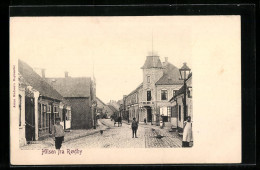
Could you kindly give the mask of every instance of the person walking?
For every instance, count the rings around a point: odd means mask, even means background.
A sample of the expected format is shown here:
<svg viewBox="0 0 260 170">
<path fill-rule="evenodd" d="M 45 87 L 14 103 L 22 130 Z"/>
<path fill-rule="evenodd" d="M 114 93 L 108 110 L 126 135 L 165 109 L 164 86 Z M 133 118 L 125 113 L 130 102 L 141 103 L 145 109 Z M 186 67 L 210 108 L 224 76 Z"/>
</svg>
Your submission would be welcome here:
<svg viewBox="0 0 260 170">
<path fill-rule="evenodd" d="M 182 147 L 189 147 L 189 144 L 192 139 L 192 127 L 191 118 L 189 115 L 187 118 L 187 121 L 184 122 L 184 127 L 183 136 Z"/>
<path fill-rule="evenodd" d="M 138 122 L 137 122 L 135 117 L 134 117 L 131 125 L 133 137 L 132 137 L 133 139 L 135 135 L 135 138 L 138 138 L 136 135 L 138 127 Z"/>
<path fill-rule="evenodd" d="M 55 138 L 54 141 L 55 139 L 55 145 L 56 149 L 60 149 L 62 145 L 62 143 L 64 140 L 64 132 L 63 127 L 64 126 L 60 125 L 60 120 L 61 122 L 60 118 L 57 118 L 55 119 L 56 123 L 53 128 L 53 134 Z"/>
</svg>

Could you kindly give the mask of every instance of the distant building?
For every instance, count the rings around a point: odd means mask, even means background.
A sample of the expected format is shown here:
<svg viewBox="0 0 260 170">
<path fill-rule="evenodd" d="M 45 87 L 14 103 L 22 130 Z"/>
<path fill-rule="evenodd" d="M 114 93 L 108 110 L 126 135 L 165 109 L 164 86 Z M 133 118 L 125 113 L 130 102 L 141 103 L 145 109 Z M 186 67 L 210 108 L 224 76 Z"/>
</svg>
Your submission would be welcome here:
<svg viewBox="0 0 260 170">
<path fill-rule="evenodd" d="M 113 111 L 110 111 L 110 107 L 109 109 L 108 107 L 102 100 L 97 97 L 96 96 L 97 106 L 97 116 L 98 114 L 100 119 L 101 118 L 105 116 L 106 115 L 107 117 L 112 115 L 112 113 L 110 114 L 108 113 Z"/>
<path fill-rule="evenodd" d="M 106 105 L 111 105 L 118 110 L 119 110 L 120 105 L 120 101 L 110 100 L 108 104 Z"/>
<path fill-rule="evenodd" d="M 115 108 L 115 107 L 111 105 L 107 105 L 110 109 L 112 111 L 112 115 L 109 116 L 115 115 L 118 116 L 119 112 L 119 110 Z"/>
<path fill-rule="evenodd" d="M 95 96 L 95 88 L 92 86 L 95 86 L 94 82 L 88 77 L 70 77 L 68 76 L 68 72 L 65 72 L 65 77 L 63 78 L 46 78 L 46 81 L 56 89 L 66 100 L 71 106 L 71 128 L 74 129 L 89 129 L 93 127 L 94 122 L 93 113 L 91 109 L 93 100 L 94 100 Z"/>
<path fill-rule="evenodd" d="M 132 120 L 133 117 L 136 117 L 138 121 L 144 121 L 145 118 L 149 122 L 159 122 L 159 118 L 162 117 L 164 122 L 171 123 L 171 107 L 174 105 L 169 101 L 180 88 L 184 82 L 179 79 L 180 77 L 179 69 L 175 66 L 169 62 L 167 57 L 165 58 L 165 62 L 161 62 L 159 56 L 155 55 L 151 55 L 147 56 L 144 64 L 141 68 L 143 71 L 143 80 L 141 84 L 134 90 L 129 94 L 123 98 L 125 105 L 125 115 L 129 115 L 129 119 Z"/>
</svg>

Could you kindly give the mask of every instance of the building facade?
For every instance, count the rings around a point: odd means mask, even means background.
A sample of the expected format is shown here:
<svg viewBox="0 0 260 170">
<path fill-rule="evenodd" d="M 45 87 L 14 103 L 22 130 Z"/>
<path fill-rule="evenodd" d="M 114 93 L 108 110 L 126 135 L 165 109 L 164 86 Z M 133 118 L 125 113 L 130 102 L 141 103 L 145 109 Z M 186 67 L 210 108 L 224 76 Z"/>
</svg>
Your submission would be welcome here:
<svg viewBox="0 0 260 170">
<path fill-rule="evenodd" d="M 175 124 L 176 127 L 181 130 L 183 129 L 183 122 L 185 121 L 184 110 L 184 93 L 186 93 L 186 108 L 187 116 L 189 116 L 191 117 L 191 121 L 193 121 L 193 115 L 192 92 L 192 72 L 188 77 L 186 81 L 186 91 L 184 88 L 184 86 L 183 86 L 178 90 L 174 96 L 170 101 L 172 104 L 173 102 L 173 112 L 172 119 L 174 119 L 176 123 Z"/>
<path fill-rule="evenodd" d="M 152 55 L 151 56 L 147 56 L 144 64 L 141 68 L 143 71 L 143 81 L 136 89 L 126 96 L 124 97 L 126 110 L 125 113 L 129 115 L 129 119 L 131 120 L 136 116 L 137 120 L 142 122 L 146 119 L 147 122 L 151 122 L 151 124 L 159 122 L 159 118 L 162 117 L 165 122 L 171 122 L 171 110 L 172 104 L 169 100 L 181 86 L 184 83 L 180 80 L 179 69 L 168 61 L 168 58 L 165 58 L 165 62 L 161 62 L 160 57 Z"/>
<path fill-rule="evenodd" d="M 71 122 L 71 129 L 88 129 L 92 128 L 95 123 L 94 120 L 95 116 L 94 113 L 96 108 L 91 108 L 93 107 L 93 103 L 95 100 L 95 82 L 92 81 L 91 78 L 85 77 L 72 77 L 68 76 L 68 72 L 65 72 L 65 77 L 63 78 L 45 78 L 46 81 L 63 96 L 67 103 L 68 102 L 71 106 L 71 114 L 70 118 Z"/>
<path fill-rule="evenodd" d="M 30 141 L 34 141 L 43 138 L 48 137 L 52 132 L 53 126 L 55 123 L 55 118 L 58 117 L 62 119 L 63 115 L 63 110 L 69 108 L 70 106 L 61 102 L 65 99 L 53 88 L 42 78 L 28 65 L 19 59 L 18 63 L 19 81 L 19 115 L 20 147 Z M 65 108 L 61 108 L 61 106 L 66 106 Z"/>
</svg>

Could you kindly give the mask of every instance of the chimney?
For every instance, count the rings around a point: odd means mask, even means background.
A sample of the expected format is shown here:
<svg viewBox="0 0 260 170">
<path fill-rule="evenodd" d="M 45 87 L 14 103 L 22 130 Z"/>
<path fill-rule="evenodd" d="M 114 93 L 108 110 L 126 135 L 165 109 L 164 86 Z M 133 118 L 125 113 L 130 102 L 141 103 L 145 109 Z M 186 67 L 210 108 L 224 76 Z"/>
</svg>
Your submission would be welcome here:
<svg viewBox="0 0 260 170">
<path fill-rule="evenodd" d="M 165 57 L 165 63 L 168 63 L 168 57 Z"/>
<path fill-rule="evenodd" d="M 66 70 L 65 72 L 65 76 L 67 79 L 68 75 L 68 72 Z"/>
<path fill-rule="evenodd" d="M 41 69 L 42 77 L 43 78 L 45 78 L 45 69 Z"/>
</svg>

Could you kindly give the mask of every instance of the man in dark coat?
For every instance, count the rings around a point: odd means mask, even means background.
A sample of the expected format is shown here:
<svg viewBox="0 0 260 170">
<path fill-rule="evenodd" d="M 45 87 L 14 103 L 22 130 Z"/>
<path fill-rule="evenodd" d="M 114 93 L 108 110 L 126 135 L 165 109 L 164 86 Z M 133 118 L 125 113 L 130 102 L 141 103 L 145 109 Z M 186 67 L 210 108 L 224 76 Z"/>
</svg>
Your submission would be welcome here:
<svg viewBox="0 0 260 170">
<path fill-rule="evenodd" d="M 137 123 L 136 118 L 133 118 L 132 124 L 131 125 L 133 137 L 132 137 L 133 139 L 135 135 L 135 138 L 137 138 L 136 134 L 138 127 L 138 121 Z"/>
</svg>

